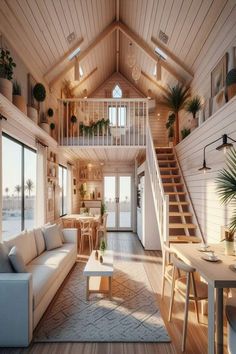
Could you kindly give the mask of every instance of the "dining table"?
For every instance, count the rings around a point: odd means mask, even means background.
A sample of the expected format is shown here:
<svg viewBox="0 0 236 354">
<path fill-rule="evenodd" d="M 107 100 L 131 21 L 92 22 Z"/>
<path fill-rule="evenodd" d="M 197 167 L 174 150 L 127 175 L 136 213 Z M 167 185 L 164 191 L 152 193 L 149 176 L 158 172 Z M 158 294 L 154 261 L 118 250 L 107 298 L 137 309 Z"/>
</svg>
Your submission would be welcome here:
<svg viewBox="0 0 236 354">
<path fill-rule="evenodd" d="M 235 266 L 236 262 L 236 255 L 225 255 L 225 247 L 223 242 L 216 244 L 209 244 L 207 249 L 203 251 L 199 244 L 171 244 L 171 248 L 178 257 L 188 264 L 195 268 L 200 275 L 208 284 L 208 354 L 223 354 L 224 348 L 223 321 L 224 323 L 223 289 L 228 288 L 236 288 L 236 270 Z M 217 256 L 218 260 L 213 261 L 205 260 L 203 256 L 213 252 Z"/>
</svg>

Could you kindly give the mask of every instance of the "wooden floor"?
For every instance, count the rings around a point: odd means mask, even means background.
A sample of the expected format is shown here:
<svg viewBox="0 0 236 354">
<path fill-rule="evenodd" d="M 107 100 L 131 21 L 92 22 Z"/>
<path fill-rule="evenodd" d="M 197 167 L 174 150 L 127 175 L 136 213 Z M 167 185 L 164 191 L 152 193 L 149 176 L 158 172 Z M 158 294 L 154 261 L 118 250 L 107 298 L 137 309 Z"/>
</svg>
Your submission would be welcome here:
<svg viewBox="0 0 236 354">
<path fill-rule="evenodd" d="M 0 349 L 0 353 L 14 353 L 55 354 L 69 354 L 73 353 L 84 354 L 164 354 L 181 353 L 182 322 L 183 314 L 183 300 L 177 294 L 173 315 L 173 319 L 171 323 L 167 321 L 169 305 L 169 285 L 166 286 L 165 298 L 162 301 L 160 297 L 161 279 L 161 254 L 157 251 L 144 251 L 135 234 L 126 232 L 118 233 L 109 233 L 108 240 L 109 248 L 113 249 L 121 258 L 126 260 L 143 262 L 145 269 L 154 292 L 156 294 L 157 302 L 171 339 L 171 343 L 113 343 L 66 343 L 32 344 L 28 349 Z M 207 316 L 201 316 L 202 325 L 197 323 L 193 306 L 190 304 L 189 322 L 186 349 L 185 353 L 190 354 L 207 354 Z M 227 350 L 225 346 L 225 354 Z"/>
</svg>

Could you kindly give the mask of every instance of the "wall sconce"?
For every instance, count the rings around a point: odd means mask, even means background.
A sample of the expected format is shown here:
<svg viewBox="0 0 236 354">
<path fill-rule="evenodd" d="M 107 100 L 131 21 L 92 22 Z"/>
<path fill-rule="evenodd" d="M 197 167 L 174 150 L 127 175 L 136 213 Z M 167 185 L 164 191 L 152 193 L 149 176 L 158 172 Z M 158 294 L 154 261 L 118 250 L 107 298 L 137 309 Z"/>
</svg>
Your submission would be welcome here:
<svg viewBox="0 0 236 354">
<path fill-rule="evenodd" d="M 225 153 L 226 151 L 226 150 L 233 147 L 233 144 L 228 142 L 228 139 L 233 142 L 236 142 L 236 140 L 235 140 L 231 138 L 226 134 L 223 134 L 222 137 L 219 138 L 206 145 L 203 150 L 203 163 L 202 167 L 197 170 L 202 171 L 205 173 L 209 170 L 211 169 L 211 168 L 207 166 L 206 161 L 206 148 L 211 145 L 222 139 L 222 144 L 217 147 L 216 146 L 216 150 L 220 151 L 224 150 Z"/>
</svg>

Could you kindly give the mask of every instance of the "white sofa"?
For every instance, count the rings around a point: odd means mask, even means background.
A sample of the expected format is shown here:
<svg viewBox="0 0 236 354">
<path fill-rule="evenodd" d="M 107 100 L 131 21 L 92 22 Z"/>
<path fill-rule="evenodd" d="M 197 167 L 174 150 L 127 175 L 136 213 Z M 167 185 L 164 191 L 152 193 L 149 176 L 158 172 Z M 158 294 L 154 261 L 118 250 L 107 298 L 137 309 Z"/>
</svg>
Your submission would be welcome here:
<svg viewBox="0 0 236 354">
<path fill-rule="evenodd" d="M 28 273 L 0 273 L 0 347 L 24 347 L 29 345 L 32 339 L 33 331 L 65 278 L 75 263 L 77 255 L 77 229 L 63 229 L 64 242 L 61 247 L 48 251 L 44 248 L 43 253 L 38 254 L 37 239 L 34 232 L 27 233 L 23 233 L 9 240 L 4 242 L 9 249 L 15 245 L 19 249 L 27 269 Z"/>
</svg>

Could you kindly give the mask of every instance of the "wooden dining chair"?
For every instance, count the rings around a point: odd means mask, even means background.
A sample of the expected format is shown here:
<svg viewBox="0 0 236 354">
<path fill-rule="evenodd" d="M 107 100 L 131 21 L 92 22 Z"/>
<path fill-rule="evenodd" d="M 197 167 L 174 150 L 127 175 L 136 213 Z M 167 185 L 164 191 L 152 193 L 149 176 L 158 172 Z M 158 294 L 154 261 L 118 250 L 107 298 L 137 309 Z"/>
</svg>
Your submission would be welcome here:
<svg viewBox="0 0 236 354">
<path fill-rule="evenodd" d="M 62 219 L 63 227 L 64 228 L 74 228 L 75 226 L 75 219 L 69 218 L 65 218 L 67 219 Z"/>
<path fill-rule="evenodd" d="M 106 238 L 107 234 L 107 221 L 108 213 L 104 213 L 103 217 L 102 218 L 102 222 L 99 224 L 98 225 L 96 229 L 96 243 L 95 247 L 97 250 L 99 242 L 100 238 L 100 236 L 101 232 L 104 238 Z"/>
<path fill-rule="evenodd" d="M 171 294 L 170 306 L 169 311 L 169 322 L 172 318 L 172 313 L 174 301 L 175 292 L 177 291 L 179 294 L 185 298 L 185 306 L 183 327 L 183 331 L 182 344 L 181 348 L 183 353 L 185 350 L 187 330 L 188 314 L 189 301 L 194 301 L 196 314 L 198 323 L 199 323 L 199 315 L 198 302 L 207 299 L 208 295 L 208 289 L 207 284 L 199 280 L 195 279 L 194 275 L 196 271 L 195 268 L 188 265 L 173 255 L 172 257 L 173 265 L 172 281 Z M 184 276 L 176 277 L 178 271 L 185 274 Z"/>
<path fill-rule="evenodd" d="M 80 229 L 80 246 L 79 253 L 83 253 L 82 252 L 84 248 L 84 242 L 86 238 L 88 238 L 90 254 L 92 252 L 93 248 L 93 228 L 94 220 L 82 219 L 79 221 Z"/>
</svg>

